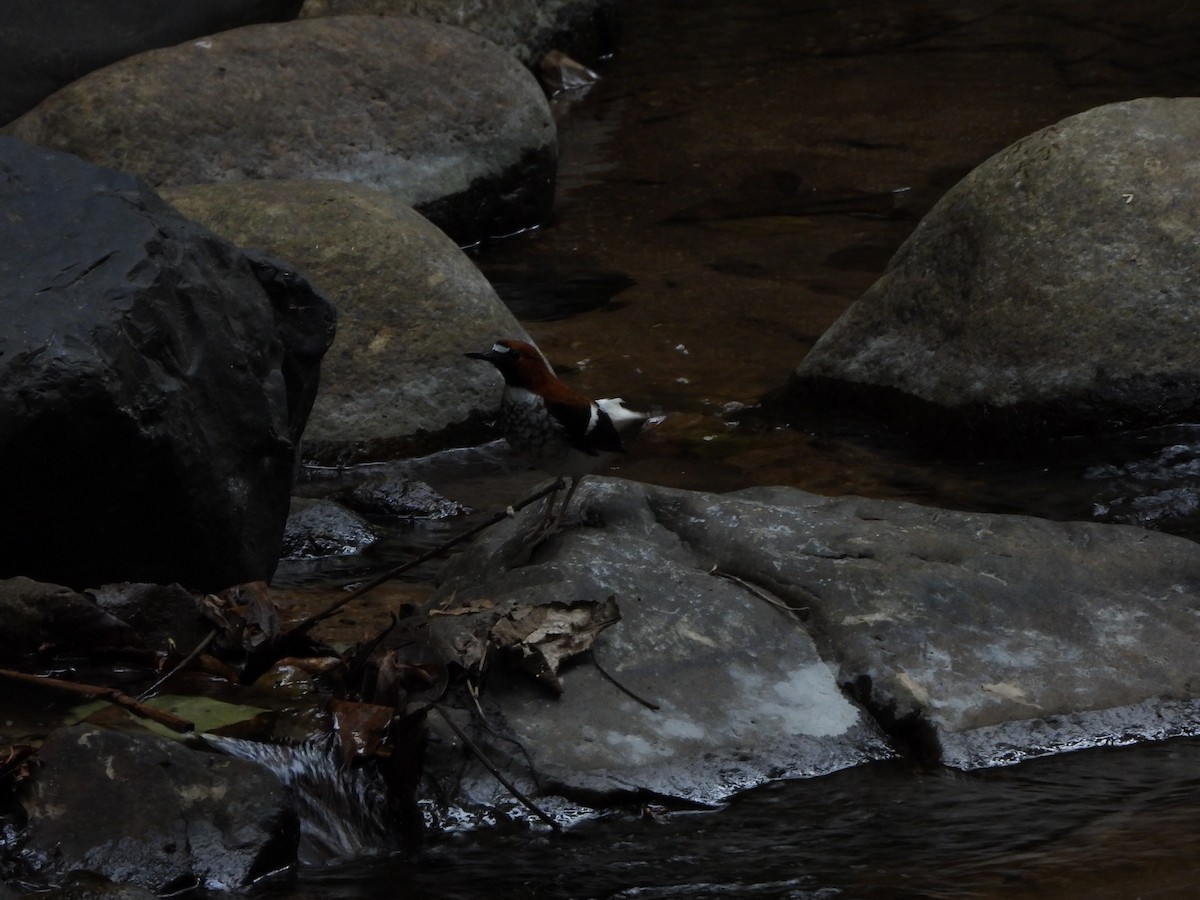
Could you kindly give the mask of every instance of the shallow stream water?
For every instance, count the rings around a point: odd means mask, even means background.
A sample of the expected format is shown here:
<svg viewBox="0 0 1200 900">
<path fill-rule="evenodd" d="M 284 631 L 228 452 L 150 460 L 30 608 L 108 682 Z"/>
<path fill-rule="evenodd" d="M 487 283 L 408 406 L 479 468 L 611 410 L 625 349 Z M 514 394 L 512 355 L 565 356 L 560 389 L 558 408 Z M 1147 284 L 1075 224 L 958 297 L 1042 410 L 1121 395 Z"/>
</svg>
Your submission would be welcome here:
<svg viewBox="0 0 1200 900">
<path fill-rule="evenodd" d="M 1181 426 L 1037 448 L 1023 459 L 986 458 L 938 447 L 937 436 L 891 433 L 855 418 L 766 429 L 730 425 L 724 414 L 780 385 L 822 332 L 870 285 L 918 220 L 966 171 L 1025 134 L 1102 103 L 1144 96 L 1194 94 L 1200 86 L 1200 12 L 1177 2 L 1111 4 L 1062 0 L 842 2 L 644 0 L 625 4 L 623 40 L 615 57 L 597 66 L 603 80 L 560 121 L 561 167 L 556 217 L 540 230 L 477 251 L 475 257 L 564 376 L 587 394 L 625 397 L 632 406 L 671 413 L 666 423 L 637 446 L 614 474 L 667 485 L 714 491 L 780 482 L 827 494 L 855 493 L 959 508 L 1143 524 L 1195 537 L 1200 534 L 1200 427 Z M 1178 740 L 1133 748 L 1085 751 L 986 773 L 928 772 L 898 761 L 756 791 L 718 811 L 669 816 L 612 815 L 556 835 L 518 825 L 435 838 L 418 854 L 306 873 L 283 891 L 290 897 L 968 897 L 1200 897 L 1200 740 Z M 466 503 L 501 506 L 520 497 L 514 482 L 489 480 L 487 454 L 425 463 L 421 475 Z M 432 544 L 436 527 L 413 542 Z"/>
</svg>

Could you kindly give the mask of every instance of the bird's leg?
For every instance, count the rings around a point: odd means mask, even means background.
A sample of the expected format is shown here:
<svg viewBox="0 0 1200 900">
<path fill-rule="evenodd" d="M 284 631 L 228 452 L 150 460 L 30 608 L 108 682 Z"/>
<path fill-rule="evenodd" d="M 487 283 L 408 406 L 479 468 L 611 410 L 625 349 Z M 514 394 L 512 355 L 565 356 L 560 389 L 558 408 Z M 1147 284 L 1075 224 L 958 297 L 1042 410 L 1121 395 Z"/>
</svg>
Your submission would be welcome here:
<svg viewBox="0 0 1200 900">
<path fill-rule="evenodd" d="M 560 478 L 558 485 L 552 493 L 548 495 L 539 524 L 534 533 L 537 534 L 545 533 L 548 529 L 552 520 L 557 500 L 562 490 L 563 484 Z"/>
<path fill-rule="evenodd" d="M 582 476 L 573 479 L 569 488 L 556 516 L 545 529 L 544 534 L 548 535 L 558 530 L 564 518 L 572 498 L 582 480 Z"/>
</svg>

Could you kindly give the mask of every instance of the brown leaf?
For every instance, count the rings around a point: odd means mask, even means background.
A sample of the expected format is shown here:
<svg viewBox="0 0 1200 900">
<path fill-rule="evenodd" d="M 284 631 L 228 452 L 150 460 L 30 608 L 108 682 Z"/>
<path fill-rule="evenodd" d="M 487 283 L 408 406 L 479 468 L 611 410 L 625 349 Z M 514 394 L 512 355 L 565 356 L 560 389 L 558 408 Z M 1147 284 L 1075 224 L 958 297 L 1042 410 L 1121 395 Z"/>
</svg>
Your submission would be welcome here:
<svg viewBox="0 0 1200 900">
<path fill-rule="evenodd" d="M 520 666 L 557 694 L 561 694 L 563 689 L 558 673 L 563 662 L 588 650 L 601 630 L 621 620 L 615 597 L 611 596 L 603 601 L 583 601 L 569 604 L 555 602 L 533 606 L 519 606 L 497 621 L 489 631 L 492 645 L 515 655 Z"/>
<path fill-rule="evenodd" d="M 373 756 L 378 753 L 386 737 L 388 728 L 395 713 L 392 707 L 342 700 L 332 700 L 330 706 L 333 717 L 335 730 L 339 739 L 344 761 L 350 764 L 354 759 Z"/>
</svg>

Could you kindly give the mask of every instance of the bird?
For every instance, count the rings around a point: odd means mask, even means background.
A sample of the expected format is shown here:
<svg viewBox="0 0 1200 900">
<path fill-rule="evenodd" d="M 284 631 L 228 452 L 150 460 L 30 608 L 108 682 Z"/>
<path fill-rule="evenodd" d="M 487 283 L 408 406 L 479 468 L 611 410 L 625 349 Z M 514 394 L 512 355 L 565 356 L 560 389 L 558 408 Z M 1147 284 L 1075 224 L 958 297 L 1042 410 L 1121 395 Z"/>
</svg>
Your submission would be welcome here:
<svg viewBox="0 0 1200 900">
<path fill-rule="evenodd" d="M 548 498 L 539 531 L 549 534 L 561 524 L 571 500 L 583 477 L 599 468 L 617 454 L 625 452 L 623 437 L 633 435 L 650 419 L 649 415 L 629 409 L 621 398 L 590 399 L 572 388 L 555 375 L 541 353 L 531 344 L 517 339 L 500 339 L 487 351 L 465 353 L 468 358 L 487 361 L 496 367 L 505 380 L 501 403 L 501 424 L 506 441 L 517 454 L 542 471 L 570 480 L 570 486 L 556 517 L 551 520 L 558 491 Z"/>
</svg>

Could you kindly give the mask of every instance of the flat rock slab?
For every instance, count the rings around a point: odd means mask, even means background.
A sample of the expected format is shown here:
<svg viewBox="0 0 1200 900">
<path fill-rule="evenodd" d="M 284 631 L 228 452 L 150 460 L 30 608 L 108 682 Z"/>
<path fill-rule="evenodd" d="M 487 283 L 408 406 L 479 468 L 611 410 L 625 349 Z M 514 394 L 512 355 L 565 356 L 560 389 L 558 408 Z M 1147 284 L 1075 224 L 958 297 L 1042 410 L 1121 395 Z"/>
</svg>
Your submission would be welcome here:
<svg viewBox="0 0 1200 900">
<path fill-rule="evenodd" d="M 5 132 L 37 144 L 71 152 L 97 164 L 134 171 L 156 186 L 258 179 L 321 178 L 356 182 L 387 190 L 424 213 L 463 244 L 541 224 L 552 205 L 557 133 L 549 107 L 535 79 L 517 60 L 486 40 L 456 28 L 400 17 L 347 16 L 248 26 L 125 59 L 72 83 L 5 128 Z"/>
<path fill-rule="evenodd" d="M 953 767 L 972 768 L 1013 762 L 1051 752 L 1195 732 L 1200 725 L 1195 645 L 1200 631 L 1200 547 L 1186 539 L 1124 526 L 1040 520 L 1032 517 L 965 513 L 855 497 L 826 498 L 787 488 L 759 488 L 724 497 L 646 495 L 663 523 L 716 564 L 808 607 L 808 626 L 831 663 L 840 667 L 840 682 L 865 702 L 894 734 L 920 739 L 933 758 Z"/>
<path fill-rule="evenodd" d="M 483 736 L 491 758 L 508 758 L 514 777 L 531 789 L 578 799 L 649 795 L 706 804 L 720 803 L 736 792 L 779 778 L 818 775 L 893 754 L 888 744 L 864 713 L 838 689 L 836 677 L 795 615 L 741 585 L 709 574 L 702 560 L 659 523 L 630 484 L 620 501 L 610 494 L 602 510 L 608 528 L 569 528 L 532 564 L 509 569 L 503 561 L 522 551 L 522 527 L 497 530 L 463 558 L 439 595 L 469 607 L 474 600 L 530 606 L 616 599 L 621 620 L 599 634 L 592 648 L 596 663 L 569 664 L 562 672 L 563 694 L 557 698 L 533 678 L 490 672 L 484 697 L 499 704 L 503 728 L 517 743 Z M 471 639 L 470 615 L 435 617 L 432 632 L 459 652 Z M 488 776 L 469 779 L 464 801 L 493 804 L 506 796 Z"/>
<path fill-rule="evenodd" d="M 532 604 L 616 596 L 623 618 L 599 635 L 592 650 L 620 684 L 661 708 L 650 710 L 624 694 L 587 662 L 565 670 L 559 700 L 528 678 L 491 682 L 486 693 L 540 775 L 542 790 L 568 797 L 621 790 L 710 802 L 771 778 L 815 775 L 889 754 L 877 731 L 929 761 L 967 770 L 1067 750 L 1200 731 L 1195 645 L 1200 629 L 1200 548 L 1187 540 L 1130 527 L 957 512 L 888 501 L 823 497 L 788 488 L 760 488 L 729 495 L 709 495 L 591 477 L 580 491 L 575 521 L 522 562 L 521 532 L 532 525 L 532 515 L 486 537 L 448 567 L 440 596 L 462 604 L 483 598 Z M 462 641 L 461 623 L 436 625 L 449 642 Z"/>
</svg>

